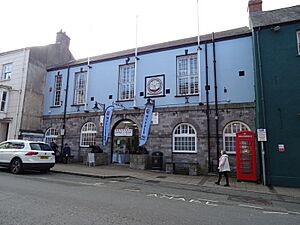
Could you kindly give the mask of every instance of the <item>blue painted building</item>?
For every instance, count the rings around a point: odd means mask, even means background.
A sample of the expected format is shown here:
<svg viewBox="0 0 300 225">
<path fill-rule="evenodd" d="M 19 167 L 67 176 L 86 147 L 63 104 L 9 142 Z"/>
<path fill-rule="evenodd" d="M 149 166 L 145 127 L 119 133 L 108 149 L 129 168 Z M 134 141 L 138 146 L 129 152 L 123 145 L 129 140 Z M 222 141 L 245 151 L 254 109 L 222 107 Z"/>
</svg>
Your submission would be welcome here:
<svg viewBox="0 0 300 225">
<path fill-rule="evenodd" d="M 108 155 L 108 163 L 128 163 L 128 157 L 124 157 L 120 160 L 116 156 L 129 154 L 134 152 L 138 145 L 140 130 L 142 125 L 145 104 L 149 98 L 155 105 L 148 140 L 145 146 L 150 155 L 158 151 L 163 154 L 163 169 L 168 162 L 178 162 L 184 168 L 192 164 L 196 165 L 196 170 L 204 173 L 215 170 L 220 149 L 226 149 L 231 155 L 232 164 L 234 165 L 235 155 L 235 133 L 241 129 L 254 130 L 255 101 L 253 60 L 251 30 L 246 27 L 201 36 L 200 49 L 195 37 L 138 48 L 136 58 L 134 49 L 107 54 L 74 61 L 48 70 L 45 89 L 43 125 L 47 142 L 54 140 L 62 147 L 66 142 L 70 145 L 75 159 L 80 160 L 85 153 L 90 150 L 89 145 L 101 144 L 103 128 L 103 109 L 114 104 L 114 108 L 107 146 L 100 146 Z M 151 156 L 147 167 L 151 168 Z"/>
</svg>

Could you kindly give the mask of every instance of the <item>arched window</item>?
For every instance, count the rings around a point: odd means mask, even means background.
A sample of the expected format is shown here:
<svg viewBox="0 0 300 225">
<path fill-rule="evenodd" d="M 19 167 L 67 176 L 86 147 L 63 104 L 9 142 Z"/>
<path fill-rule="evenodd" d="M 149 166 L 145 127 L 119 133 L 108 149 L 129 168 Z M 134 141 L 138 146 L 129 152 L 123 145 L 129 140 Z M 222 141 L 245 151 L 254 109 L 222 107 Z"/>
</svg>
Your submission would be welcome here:
<svg viewBox="0 0 300 225">
<path fill-rule="evenodd" d="M 181 123 L 183 124 L 180 124 L 174 129 L 173 134 L 173 152 L 188 153 L 193 153 L 197 152 L 197 136 L 195 128 L 189 124 L 185 123 Z"/>
<path fill-rule="evenodd" d="M 56 144 L 56 140 L 58 136 L 58 133 L 56 129 L 54 128 L 50 128 L 46 131 L 44 141 L 45 142 L 49 144 L 52 142 L 55 142 Z"/>
<path fill-rule="evenodd" d="M 90 122 L 84 124 L 81 130 L 80 141 L 80 147 L 88 147 L 92 145 L 95 145 L 96 141 L 96 133 L 97 135 L 96 125 L 94 123 Z"/>
<path fill-rule="evenodd" d="M 228 153 L 236 153 L 236 144 L 235 146 L 236 138 L 236 134 L 237 132 L 245 130 L 250 131 L 250 130 L 249 126 L 242 122 L 238 121 L 233 121 L 226 125 L 223 131 L 223 149 Z"/>
</svg>

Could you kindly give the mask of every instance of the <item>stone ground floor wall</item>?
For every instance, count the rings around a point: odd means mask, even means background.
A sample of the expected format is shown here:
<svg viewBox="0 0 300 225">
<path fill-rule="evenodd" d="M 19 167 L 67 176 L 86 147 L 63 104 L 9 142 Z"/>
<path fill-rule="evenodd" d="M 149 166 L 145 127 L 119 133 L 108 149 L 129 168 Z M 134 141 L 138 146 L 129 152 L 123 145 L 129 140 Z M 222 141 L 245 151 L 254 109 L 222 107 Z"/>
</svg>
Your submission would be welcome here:
<svg viewBox="0 0 300 225">
<path fill-rule="evenodd" d="M 192 106 L 176 107 L 156 108 L 154 112 L 158 112 L 158 124 L 151 125 L 148 141 L 145 146 L 149 152 L 149 157 L 154 152 L 159 151 L 163 153 L 163 167 L 165 170 L 165 164 L 169 161 L 192 163 L 197 163 L 198 167 L 198 173 L 203 174 L 208 173 L 208 153 L 210 152 L 210 165 L 216 172 L 217 164 L 216 130 L 215 109 L 211 105 L 208 114 L 210 119 L 210 151 L 208 148 L 207 110 L 205 105 L 200 106 Z M 57 143 L 60 147 L 63 143 L 68 143 L 72 150 L 72 154 L 77 161 L 82 161 L 82 155 L 91 149 L 80 147 L 80 135 L 82 126 L 88 122 L 93 122 L 97 128 L 96 143 L 101 145 L 102 135 L 102 126 L 100 123 L 100 117 L 103 113 L 88 112 L 90 113 L 79 112 L 75 114 L 67 114 L 65 120 L 65 125 L 64 136 L 58 135 L 57 139 Z M 219 131 L 219 150 L 223 149 L 223 131 L 227 124 L 234 121 L 239 121 L 248 125 L 253 132 L 255 129 L 255 107 L 254 103 L 245 103 L 241 104 L 223 104 L 219 105 L 218 129 Z M 197 153 L 172 153 L 173 145 L 173 132 L 176 126 L 182 123 L 187 123 L 191 125 L 195 128 L 197 135 Z M 119 122 L 125 120 L 129 120 L 136 124 L 140 130 L 143 119 L 143 109 L 131 110 L 126 110 L 115 110 L 112 117 L 110 137 L 109 135 L 108 145 L 100 147 L 108 154 L 109 163 L 111 163 L 112 154 L 112 132 Z M 50 127 L 56 129 L 59 134 L 63 126 L 64 120 L 62 116 L 45 116 L 43 119 L 43 128 L 45 132 Z M 235 170 L 235 155 L 229 155 L 231 167 Z M 149 158 L 150 167 L 151 169 L 151 158 Z"/>
</svg>

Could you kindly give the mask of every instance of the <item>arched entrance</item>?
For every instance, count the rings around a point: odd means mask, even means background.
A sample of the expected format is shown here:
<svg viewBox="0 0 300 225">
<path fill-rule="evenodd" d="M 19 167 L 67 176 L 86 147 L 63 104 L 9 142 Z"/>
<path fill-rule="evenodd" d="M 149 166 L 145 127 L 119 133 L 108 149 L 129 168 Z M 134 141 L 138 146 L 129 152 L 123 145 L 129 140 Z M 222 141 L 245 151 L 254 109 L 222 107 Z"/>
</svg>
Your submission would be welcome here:
<svg viewBox="0 0 300 225">
<path fill-rule="evenodd" d="M 112 163 L 122 164 L 126 164 L 129 163 L 129 154 L 131 153 L 137 148 L 139 140 L 139 131 L 137 125 L 133 121 L 129 120 L 120 120 L 113 129 L 112 142 L 113 142 L 112 149 Z"/>
</svg>

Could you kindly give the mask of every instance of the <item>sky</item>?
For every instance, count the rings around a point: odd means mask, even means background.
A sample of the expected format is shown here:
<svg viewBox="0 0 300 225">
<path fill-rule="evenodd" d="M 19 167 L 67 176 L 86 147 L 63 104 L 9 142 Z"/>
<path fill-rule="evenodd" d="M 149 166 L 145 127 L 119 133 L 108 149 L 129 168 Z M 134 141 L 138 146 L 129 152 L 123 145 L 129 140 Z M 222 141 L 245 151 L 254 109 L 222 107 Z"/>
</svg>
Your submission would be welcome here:
<svg viewBox="0 0 300 225">
<path fill-rule="evenodd" d="M 1 27 L 0 44 L 0 52 L 3 52 L 26 47 L 46 45 L 54 43 L 58 31 L 63 30 L 71 39 L 70 49 L 76 59 L 135 48 L 137 42 L 138 47 L 191 37 L 198 35 L 197 0 L 73 0 L 3 0 L 1 4 L 0 23 Z M 201 35 L 240 27 L 248 26 L 248 0 L 198 0 L 199 18 L 199 31 Z M 263 11 L 299 5 L 300 0 L 263 0 Z"/>
</svg>

